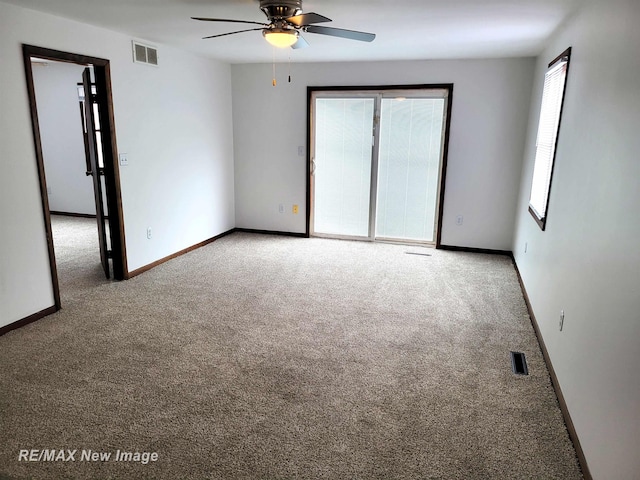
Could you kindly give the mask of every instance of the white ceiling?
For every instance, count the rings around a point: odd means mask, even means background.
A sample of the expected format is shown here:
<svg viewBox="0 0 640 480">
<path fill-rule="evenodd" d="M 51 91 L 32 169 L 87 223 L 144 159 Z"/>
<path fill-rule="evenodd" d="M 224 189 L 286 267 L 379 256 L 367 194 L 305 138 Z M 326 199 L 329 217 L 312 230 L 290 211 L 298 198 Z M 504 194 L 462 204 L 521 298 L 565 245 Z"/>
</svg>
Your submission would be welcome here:
<svg viewBox="0 0 640 480">
<path fill-rule="evenodd" d="M 533 56 L 539 54 L 547 38 L 583 0 L 303 0 L 303 12 L 315 12 L 333 19 L 329 26 L 376 33 L 377 37 L 372 43 L 368 43 L 308 33 L 303 35 L 311 47 L 297 50 L 277 50 L 276 61 L 290 59 L 297 62 L 328 61 L 359 61 L 455 58 L 479 58 Z M 258 0 L 0 0 L 22 7 L 41 11 L 118 31 L 147 42 L 170 45 L 230 63 L 253 63 L 272 62 L 274 50 L 262 37 L 259 30 L 214 39 L 202 40 L 204 36 L 244 29 L 252 25 L 200 22 L 190 20 L 191 16 L 226 18 L 264 22 L 266 18 L 259 8 Z"/>
</svg>

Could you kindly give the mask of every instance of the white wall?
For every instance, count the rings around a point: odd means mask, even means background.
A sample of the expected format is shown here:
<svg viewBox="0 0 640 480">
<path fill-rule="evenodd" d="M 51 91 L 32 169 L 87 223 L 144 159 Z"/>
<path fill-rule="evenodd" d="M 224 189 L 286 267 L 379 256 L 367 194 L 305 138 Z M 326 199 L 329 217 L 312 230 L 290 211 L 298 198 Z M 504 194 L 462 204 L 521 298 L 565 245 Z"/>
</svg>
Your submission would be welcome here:
<svg viewBox="0 0 640 480">
<path fill-rule="evenodd" d="M 70 213 L 91 214 L 95 215 L 95 206 L 92 177 L 86 175 L 86 164 L 77 86 L 85 66 L 59 62 L 47 62 L 46 64 L 35 63 L 32 68 L 34 80 L 46 179 L 49 193 L 48 197 L 50 210 Z"/>
<path fill-rule="evenodd" d="M 306 184 L 306 157 L 298 157 L 298 146 L 306 146 L 307 110 L 307 86 L 388 85 L 454 83 L 452 117 L 441 242 L 448 245 L 509 250 L 511 245 L 535 59 L 495 59 L 487 60 L 317 64 L 292 64 L 292 83 L 287 83 L 287 64 L 277 64 L 278 85 L 272 87 L 272 65 L 232 65 L 236 208 L 237 227 L 293 232 L 305 232 Z M 291 204 L 300 204 L 300 215 L 291 214 Z M 458 227 L 454 221 L 459 214 L 464 216 L 464 224 Z M 279 203 L 286 204 L 284 215 L 278 212 Z"/>
<path fill-rule="evenodd" d="M 0 115 L 0 282 L 0 326 L 11 323 L 53 305 L 53 299 L 21 48 L 24 43 L 75 53 L 110 59 L 118 150 L 129 155 L 130 166 L 120 168 L 127 253 L 130 271 L 221 233 L 234 227 L 233 159 L 230 70 L 229 65 L 202 58 L 171 48 L 159 46 L 160 68 L 132 63 L 131 57 L 131 39 L 126 35 L 0 3 L 0 111 L 12 113 Z M 145 230 L 152 226 L 153 238 L 147 241 Z"/>
<path fill-rule="evenodd" d="M 114 95 L 118 91 L 118 100 L 114 98 L 119 152 L 128 153 L 129 165 L 120 168 L 129 264 L 130 271 L 231 229 L 235 228 L 233 152 L 230 67 L 226 65 L 196 58 L 182 52 L 162 47 L 159 51 L 160 68 L 128 63 L 132 70 L 126 80 L 126 85 L 119 88 L 114 79 Z M 146 238 L 147 227 L 152 227 L 153 239 Z"/>
<path fill-rule="evenodd" d="M 589 2 L 572 21 L 563 26 L 538 61 L 513 251 L 591 472 L 596 479 L 638 479 L 640 474 L 640 373 L 640 253 L 637 245 L 640 234 L 640 163 L 638 155 L 640 151 L 640 56 L 640 4 L 635 0 L 617 0 L 609 2 Z M 544 73 L 547 63 L 569 46 L 573 47 L 549 207 L 546 231 L 542 232 L 527 211 L 533 167 L 535 140 Z M 560 333 L 558 324 L 561 308 L 565 311 L 564 329 Z"/>
</svg>

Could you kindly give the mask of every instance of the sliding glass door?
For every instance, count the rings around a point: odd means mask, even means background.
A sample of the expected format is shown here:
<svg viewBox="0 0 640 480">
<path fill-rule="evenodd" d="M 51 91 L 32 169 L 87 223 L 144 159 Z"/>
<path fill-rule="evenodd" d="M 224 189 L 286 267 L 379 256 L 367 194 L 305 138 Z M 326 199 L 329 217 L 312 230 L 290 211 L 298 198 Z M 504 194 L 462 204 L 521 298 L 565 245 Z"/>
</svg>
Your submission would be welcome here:
<svg viewBox="0 0 640 480">
<path fill-rule="evenodd" d="M 334 235 L 368 237 L 371 187 L 371 156 L 374 104 L 375 98 L 317 98 L 315 107 L 315 179 L 314 226 L 316 232 Z"/>
<path fill-rule="evenodd" d="M 433 243 L 435 236 L 436 218 L 443 132 L 444 98 L 382 98 L 380 124 L 380 146 L 378 158 L 378 176 L 376 226 L 376 238 L 413 240 Z"/>
<path fill-rule="evenodd" d="M 408 91 L 402 90 L 367 92 L 313 92 L 311 109 L 312 127 L 311 194 L 311 234 L 319 236 L 428 243 L 435 243 L 438 226 L 439 201 L 443 164 L 443 143 L 445 132 L 448 89 L 421 89 Z"/>
</svg>

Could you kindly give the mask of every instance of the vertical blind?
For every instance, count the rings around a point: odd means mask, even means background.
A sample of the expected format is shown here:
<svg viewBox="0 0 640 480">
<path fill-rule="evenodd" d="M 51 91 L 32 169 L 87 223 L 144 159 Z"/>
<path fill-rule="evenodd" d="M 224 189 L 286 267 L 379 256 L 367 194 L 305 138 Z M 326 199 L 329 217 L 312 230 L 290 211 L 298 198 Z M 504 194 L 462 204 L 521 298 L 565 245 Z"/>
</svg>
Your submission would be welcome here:
<svg viewBox="0 0 640 480">
<path fill-rule="evenodd" d="M 551 66 L 545 76 L 541 109 L 537 135 L 535 160 L 530 200 L 529 205 L 539 220 L 543 221 L 546 216 L 556 146 L 568 64 L 568 56 L 563 56 L 560 60 Z"/>
</svg>

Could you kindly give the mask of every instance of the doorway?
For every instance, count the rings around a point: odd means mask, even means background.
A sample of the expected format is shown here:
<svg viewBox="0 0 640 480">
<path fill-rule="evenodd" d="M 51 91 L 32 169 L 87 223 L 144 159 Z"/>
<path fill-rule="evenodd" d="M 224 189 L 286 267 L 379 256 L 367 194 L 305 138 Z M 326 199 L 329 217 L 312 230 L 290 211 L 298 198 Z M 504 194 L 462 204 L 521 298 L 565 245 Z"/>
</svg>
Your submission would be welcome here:
<svg viewBox="0 0 640 480">
<path fill-rule="evenodd" d="M 110 69 L 108 60 L 80 55 L 27 45 L 23 45 L 23 55 L 31 113 L 33 134 L 40 184 L 43 213 L 48 246 L 51 275 L 56 310 L 61 308 L 59 282 L 53 240 L 51 221 L 51 212 L 42 142 L 44 131 L 41 131 L 33 70 L 33 62 L 60 62 L 80 66 L 77 80 L 71 86 L 79 95 L 77 105 L 80 105 L 82 115 L 78 111 L 78 122 L 65 127 L 80 129 L 83 125 L 84 146 L 87 162 L 84 174 L 91 177 L 91 194 L 94 204 L 100 250 L 100 256 L 96 260 L 107 278 L 112 276 L 117 280 L 125 279 L 127 275 L 127 268 L 120 189 L 119 172 L 115 154 L 116 144 L 111 90 Z"/>
<path fill-rule="evenodd" d="M 361 89 L 310 89 L 310 106 L 309 235 L 351 239 L 439 245 L 442 208 L 452 90 L 452 84 L 435 86 L 381 87 Z"/>
</svg>

